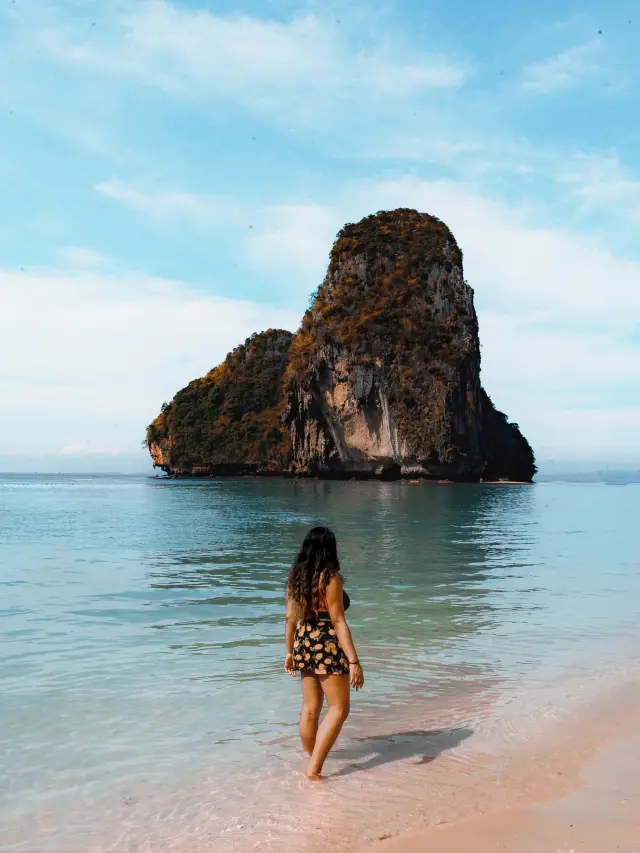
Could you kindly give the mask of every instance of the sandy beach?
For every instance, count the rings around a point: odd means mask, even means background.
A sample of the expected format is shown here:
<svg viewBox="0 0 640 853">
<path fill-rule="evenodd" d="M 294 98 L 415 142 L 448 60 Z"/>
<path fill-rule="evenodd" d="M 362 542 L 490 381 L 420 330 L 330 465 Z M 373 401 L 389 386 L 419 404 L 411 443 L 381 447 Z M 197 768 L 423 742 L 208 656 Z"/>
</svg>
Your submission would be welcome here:
<svg viewBox="0 0 640 853">
<path fill-rule="evenodd" d="M 640 684 L 634 683 L 583 715 L 583 719 L 558 730 L 540 753 L 531 754 L 521 767 L 515 766 L 503 782 L 509 793 L 500 807 L 500 797 L 487 800 L 482 791 L 469 800 L 469 819 L 440 825 L 417 833 L 385 838 L 363 849 L 369 852 L 401 853 L 493 853 L 498 850 L 508 853 L 633 853 L 640 851 L 640 740 L 637 723 L 640 706 Z"/>
</svg>

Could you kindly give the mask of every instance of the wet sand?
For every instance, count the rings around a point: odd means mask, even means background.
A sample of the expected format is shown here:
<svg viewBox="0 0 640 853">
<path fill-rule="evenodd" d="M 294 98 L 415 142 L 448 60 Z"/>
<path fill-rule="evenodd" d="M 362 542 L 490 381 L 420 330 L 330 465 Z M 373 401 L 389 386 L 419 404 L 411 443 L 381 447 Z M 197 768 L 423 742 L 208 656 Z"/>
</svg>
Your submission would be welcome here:
<svg viewBox="0 0 640 853">
<path fill-rule="evenodd" d="M 638 725 L 640 717 L 640 685 L 634 685 L 589 712 L 579 724 L 574 721 L 569 729 L 557 732 L 555 741 L 547 745 L 542 755 L 530 756 L 530 766 L 517 769 L 511 784 L 504 780 L 511 793 L 503 809 L 494 801 L 485 813 L 478 802 L 469 801 L 469 819 L 434 827 L 417 833 L 382 839 L 366 848 L 367 852 L 402 853 L 493 853 L 500 851 L 507 853 L 640 853 L 640 735 Z M 485 806 L 488 801 L 480 795 Z"/>
<path fill-rule="evenodd" d="M 24 824 L 2 838 L 2 848 L 19 853 L 154 853 L 168 849 L 180 853 L 328 853 L 423 853 L 507 853 L 640 853 L 640 677 L 610 670 L 602 672 L 591 671 L 569 681 L 564 675 L 551 693 L 512 690 L 507 704 L 495 705 L 503 693 L 497 685 L 481 698 L 474 688 L 452 695 L 387 710 L 386 714 L 356 715 L 350 735 L 341 739 L 329 761 L 326 784 L 308 783 L 300 773 L 296 732 L 264 744 L 270 768 L 257 779 L 241 774 L 245 789 L 237 788 L 237 780 L 219 776 L 215 768 L 179 786 L 138 799 L 137 790 L 125 800 L 79 801 L 71 816 L 72 834 L 57 810 L 43 813 L 24 838 Z M 275 767 L 285 755 L 290 763 Z"/>
</svg>

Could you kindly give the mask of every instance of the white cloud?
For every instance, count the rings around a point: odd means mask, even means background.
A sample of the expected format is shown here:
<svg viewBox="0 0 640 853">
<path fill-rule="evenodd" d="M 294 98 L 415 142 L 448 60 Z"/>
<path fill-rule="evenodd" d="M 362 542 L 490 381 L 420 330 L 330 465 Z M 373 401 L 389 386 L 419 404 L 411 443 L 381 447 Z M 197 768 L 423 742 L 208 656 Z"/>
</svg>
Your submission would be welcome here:
<svg viewBox="0 0 640 853">
<path fill-rule="evenodd" d="M 281 274 L 286 269 L 286 276 L 301 277 L 303 282 L 312 284 L 309 291 L 319 284 L 324 276 L 332 243 L 341 224 L 336 211 L 329 206 L 309 204 L 266 206 L 260 215 L 260 225 L 254 236 L 248 239 L 247 245 L 249 256 L 253 263 L 261 269 Z"/>
<path fill-rule="evenodd" d="M 615 152 L 595 155 L 578 155 L 567 165 L 559 177 L 560 181 L 568 185 L 579 200 L 584 211 L 609 214 L 613 214 L 623 220 L 640 220 L 640 182 L 627 173 Z"/>
<path fill-rule="evenodd" d="M 204 374 L 250 334 L 268 327 L 297 328 L 299 314 L 263 304 L 209 295 L 174 282 L 118 270 L 112 272 L 52 270 L 48 271 L 0 272 L 0 397 L 4 413 L 0 425 L 0 448 L 3 453 L 32 452 L 77 454 L 138 450 L 146 426 L 158 412 L 161 403 L 194 378 Z"/>
<path fill-rule="evenodd" d="M 540 94 L 549 94 L 573 88 L 601 71 L 600 61 L 602 52 L 600 40 L 593 40 L 588 43 L 572 47 L 544 60 L 530 64 L 523 71 L 523 84 L 525 89 Z"/>
<path fill-rule="evenodd" d="M 283 107 L 313 121 L 339 104 L 357 105 L 363 96 L 397 99 L 435 90 L 445 90 L 462 86 L 468 69 L 456 60 L 436 52 L 413 50 L 388 38 L 367 42 L 364 30 L 353 33 L 348 26 L 331 23 L 309 13 L 285 22 L 241 15 L 223 16 L 204 10 L 189 9 L 161 0 L 146 0 L 123 12 L 108 4 L 98 26 L 87 29 L 84 19 L 76 27 L 53 25 L 32 35 L 40 50 L 63 66 L 77 67 L 155 87 L 184 98 L 229 98 L 238 103 L 259 108 Z"/>
<path fill-rule="evenodd" d="M 241 208 L 235 200 L 219 196 L 199 194 L 185 191 L 162 188 L 158 189 L 145 189 L 117 179 L 112 179 L 98 184 L 95 189 L 105 197 L 119 201 L 129 208 L 151 219 L 159 221 L 183 221 L 198 227 L 210 227 L 214 225 L 231 224 L 237 222 L 241 214 Z"/>
<path fill-rule="evenodd" d="M 480 333 L 483 344 L 483 383 L 496 403 L 521 424 L 540 456 L 565 458 L 611 458 L 614 454 L 640 459 L 640 449 L 637 442 L 640 410 L 634 403 L 640 393 L 640 345 L 620 335 L 614 321 L 609 323 L 606 317 L 595 331 L 567 327 L 555 319 L 556 328 L 549 328 L 549 311 L 545 323 L 537 317 L 526 318 L 516 312 L 497 315 L 480 311 Z"/>
<path fill-rule="evenodd" d="M 200 229 L 228 227 L 241 227 L 243 236 L 245 257 L 248 263 L 263 275 L 275 272 L 282 284 L 289 282 L 298 296 L 310 281 L 315 282 L 309 288 L 309 293 L 321 282 L 326 267 L 330 248 L 341 225 L 333 208 L 324 205 L 312 204 L 268 205 L 251 210 L 240 203 L 182 191 L 143 190 L 120 181 L 113 180 L 96 186 L 98 192 L 122 203 L 148 220 L 171 227 L 182 221 Z M 292 287 L 284 287 L 290 293 Z"/>
<path fill-rule="evenodd" d="M 341 224 L 333 207 L 317 204 L 268 205 L 251 209 L 232 199 L 226 199 L 182 191 L 144 190 L 118 180 L 113 180 L 97 185 L 96 190 L 109 198 L 119 201 L 147 219 L 171 226 L 180 221 L 186 221 L 198 228 L 240 226 L 245 230 L 250 223 L 250 230 L 244 243 L 249 262 L 263 273 L 275 270 L 280 275 L 286 265 L 286 277 L 294 279 L 300 275 L 306 280 L 315 277 L 319 284 L 318 273 L 326 266 L 331 245 Z"/>
<path fill-rule="evenodd" d="M 439 52 L 437 42 L 424 35 L 425 49 L 418 47 L 413 33 L 376 27 L 369 18 L 356 20 L 357 12 L 342 10 L 340 25 L 329 11 L 281 20 L 240 14 L 224 15 L 160 0 L 141 0 L 136 5 L 107 0 L 99 8 L 70 16 L 59 4 L 33 0 L 38 13 L 21 11 L 22 24 L 4 75 L 13 80 L 14 108 L 33 115 L 43 111 L 48 126 L 75 136 L 80 145 L 105 152 L 129 163 L 140 158 L 127 148 L 150 113 L 153 121 L 158 92 L 187 100 L 194 111 L 207 116 L 220 100 L 266 117 L 288 135 L 312 132 L 324 155 L 420 161 L 462 176 L 486 180 L 515 177 L 521 191 L 524 177 L 538 176 L 537 189 L 549 190 L 572 152 L 542 149 L 513 128 L 511 92 L 486 90 L 482 85 L 464 86 L 473 77 L 471 62 Z M 184 222 L 222 223 L 230 208 L 230 199 L 203 195 L 170 186 L 158 187 L 112 179 L 99 185 L 99 190 L 158 220 L 178 213 Z M 601 40 L 595 40 L 525 68 L 524 85 L 539 92 L 566 87 L 603 68 Z M 119 135 L 120 121 L 128 110 L 135 116 L 136 132 Z M 153 163 L 152 146 L 146 146 L 144 158 L 164 177 L 168 164 Z M 96 108 L 100 109 L 78 128 L 78 116 Z M 174 106 L 170 97 L 163 102 L 169 116 Z M 44 88 L 48 79 L 55 81 L 55 91 Z M 30 96 L 19 95 L 25 85 Z M 166 132 L 180 134 L 180 126 Z"/>
<path fill-rule="evenodd" d="M 542 407 L 531 411 L 528 422 L 534 433 L 543 436 L 536 447 L 538 457 L 542 459 L 553 459 L 586 461 L 597 460 L 601 463 L 620 464 L 631 463 L 636 469 L 640 461 L 640 452 L 638 448 L 638 436 L 640 432 L 640 407 L 632 404 L 610 409 L 591 407 L 556 407 L 552 421 L 545 417 Z M 572 442 L 566 442 L 569 435 Z"/>
<path fill-rule="evenodd" d="M 88 440 L 67 445 L 61 448 L 59 452 L 61 456 L 82 456 L 94 454 L 102 456 L 120 456 L 125 454 L 132 449 L 121 446 L 104 446 L 100 445 L 94 446 L 90 440 Z"/>
<path fill-rule="evenodd" d="M 107 258 L 99 252 L 86 247 L 71 246 L 67 246 L 58 250 L 56 254 L 61 264 L 65 267 L 84 269 L 95 268 L 105 266 L 108 262 Z"/>
</svg>

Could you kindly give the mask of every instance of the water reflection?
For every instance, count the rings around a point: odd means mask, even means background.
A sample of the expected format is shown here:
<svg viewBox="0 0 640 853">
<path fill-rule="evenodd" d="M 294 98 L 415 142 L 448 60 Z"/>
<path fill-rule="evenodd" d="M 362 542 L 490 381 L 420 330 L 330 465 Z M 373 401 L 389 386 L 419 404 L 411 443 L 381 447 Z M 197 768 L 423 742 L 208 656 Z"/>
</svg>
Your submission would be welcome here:
<svg viewBox="0 0 640 853">
<path fill-rule="evenodd" d="M 338 537 L 342 564 L 353 603 L 350 616 L 373 691 L 362 701 L 379 703 L 392 695 L 396 701 L 420 688 L 436 693 L 457 677 L 487 681 L 494 662 L 479 655 L 469 662 L 454 652 L 472 636 L 494 629 L 501 615 L 495 601 L 495 573 L 503 580 L 527 567 L 537 530 L 532 516 L 533 488 L 444 487 L 388 483 L 247 480 L 243 481 L 156 483 L 152 493 L 155 504 L 154 550 L 145 556 L 147 578 L 155 596 L 153 627 L 166 635 L 167 648 L 179 655 L 213 656 L 211 671 L 204 673 L 190 666 L 188 677 L 229 683 L 272 678 L 279 669 L 282 652 L 283 589 L 289 564 L 308 527 L 320 523 L 331 525 Z M 526 608 L 526 595 L 518 606 Z M 276 688 L 264 685 L 268 694 Z"/>
</svg>

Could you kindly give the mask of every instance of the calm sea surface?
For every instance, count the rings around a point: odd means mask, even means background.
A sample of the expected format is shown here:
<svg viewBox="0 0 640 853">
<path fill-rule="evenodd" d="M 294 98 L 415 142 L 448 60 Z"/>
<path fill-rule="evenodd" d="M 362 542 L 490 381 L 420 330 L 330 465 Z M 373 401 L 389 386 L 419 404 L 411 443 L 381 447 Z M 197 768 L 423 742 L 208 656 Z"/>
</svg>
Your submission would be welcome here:
<svg viewBox="0 0 640 853">
<path fill-rule="evenodd" d="M 536 717 L 553 709 L 569 677 L 582 686 L 634 656 L 640 647 L 639 486 L 541 484 L 529 488 L 239 480 L 190 482 L 124 477 L 0 476 L 0 846 L 11 853 L 164 850 L 319 850 L 362 836 L 363 821 L 372 836 L 409 818 L 429 823 L 446 798 L 432 788 L 429 806 L 415 799 L 406 815 L 402 786 L 429 764 L 429 773 L 448 755 L 457 757 L 469 785 L 475 780 L 471 746 L 504 732 L 524 732 Z M 306 530 L 319 522 L 334 527 L 352 606 L 349 618 L 367 679 L 327 773 L 332 777 L 319 794 L 305 790 L 296 740 L 299 682 L 283 675 L 283 588 L 288 566 Z M 321 822 L 338 795 L 344 826 Z"/>
</svg>

